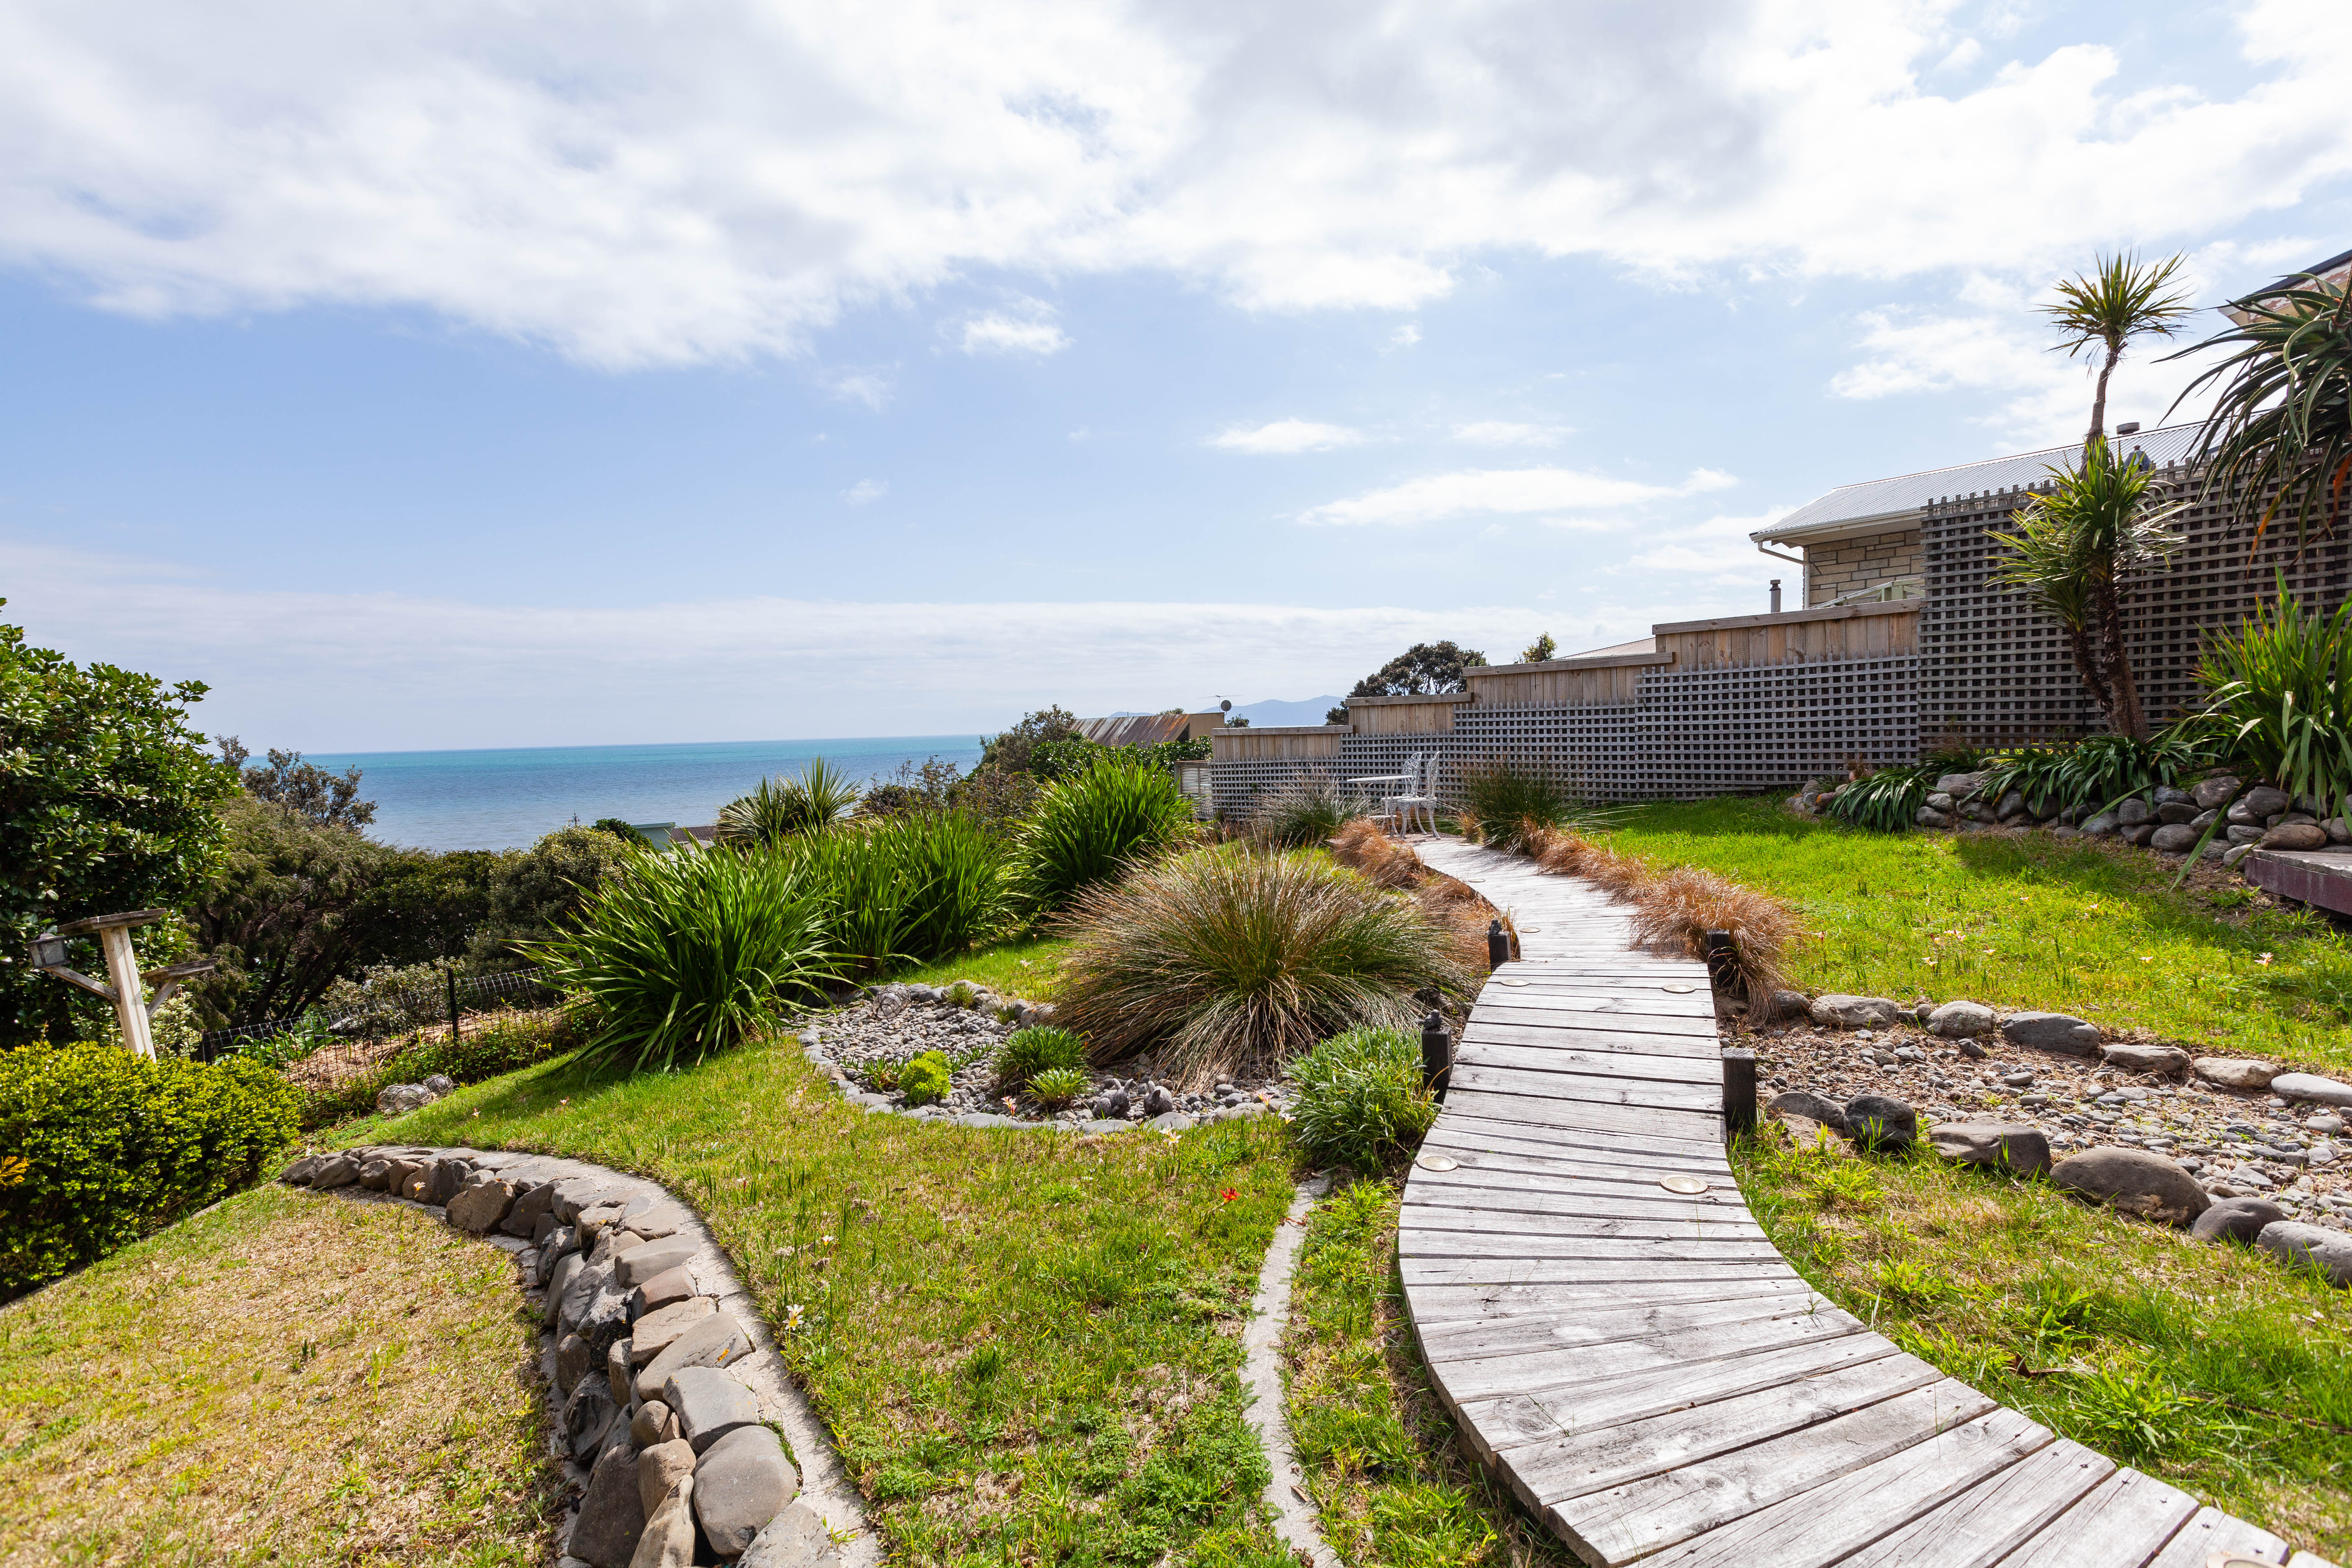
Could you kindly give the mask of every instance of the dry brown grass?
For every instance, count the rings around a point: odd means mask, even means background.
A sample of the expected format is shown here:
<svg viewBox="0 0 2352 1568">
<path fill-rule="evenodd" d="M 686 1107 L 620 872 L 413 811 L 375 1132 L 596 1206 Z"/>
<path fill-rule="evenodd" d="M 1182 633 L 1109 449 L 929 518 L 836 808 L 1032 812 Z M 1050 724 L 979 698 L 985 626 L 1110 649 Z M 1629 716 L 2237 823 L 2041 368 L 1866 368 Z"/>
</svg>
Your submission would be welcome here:
<svg viewBox="0 0 2352 1568">
<path fill-rule="evenodd" d="M 1734 940 L 1740 989 L 1753 1016 L 1768 1007 L 1771 993 L 1784 983 L 1782 958 L 1801 929 L 1793 911 L 1780 900 L 1706 870 L 1688 867 L 1661 870 L 1639 857 L 1624 854 L 1568 830 L 1547 833 L 1532 850 L 1538 867 L 1546 872 L 1580 877 L 1634 907 L 1633 921 L 1638 939 L 1704 958 L 1706 931 L 1726 931 Z"/>
<path fill-rule="evenodd" d="M 1426 917 L 1447 932 L 1453 959 L 1474 974 L 1487 966 L 1487 923 L 1499 916 L 1509 925 L 1508 919 L 1466 883 L 1426 867 L 1411 846 L 1391 839 L 1374 821 L 1360 818 L 1348 824 L 1328 844 L 1334 858 L 1381 887 L 1408 893 Z"/>
<path fill-rule="evenodd" d="M 1407 889 L 1415 887 L 1430 873 L 1411 847 L 1393 840 L 1370 818 L 1357 818 L 1345 825 L 1328 844 L 1335 858 L 1383 888 Z"/>
<path fill-rule="evenodd" d="M 271 1186 L 244 1194 L 0 1311 L 0 1563 L 525 1564 L 550 1561 L 556 1496 L 542 1442 L 543 1407 L 530 1365 L 538 1342 L 505 1255 L 404 1205 L 361 1203 Z"/>
</svg>

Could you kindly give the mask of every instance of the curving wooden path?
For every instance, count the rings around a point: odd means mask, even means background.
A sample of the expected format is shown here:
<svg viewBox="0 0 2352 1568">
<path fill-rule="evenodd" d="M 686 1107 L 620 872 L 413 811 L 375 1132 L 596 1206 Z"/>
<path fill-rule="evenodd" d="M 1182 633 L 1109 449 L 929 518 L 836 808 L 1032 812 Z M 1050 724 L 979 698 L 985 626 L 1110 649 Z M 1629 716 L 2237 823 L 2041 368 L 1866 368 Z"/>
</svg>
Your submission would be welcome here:
<svg viewBox="0 0 2352 1568">
<path fill-rule="evenodd" d="M 1404 1294 L 1433 1381 L 1478 1457 L 1587 1563 L 1769 1568 L 2204 1568 L 2215 1561 L 2327 1568 L 2315 1557 L 2052 1432 L 1910 1355 L 1819 1295 L 1780 1258 L 1744 1205 L 1723 1151 L 1720 1051 L 1705 965 L 1633 950 L 1625 910 L 1579 879 L 1537 872 L 1528 860 L 1443 840 L 1420 840 L 1420 857 L 1515 914 L 1523 959 L 1496 973 L 1470 1014 L 1444 1106 L 1404 1187 L 1398 1248 Z M 1667 1178 L 1704 1178 L 1696 1194 L 1669 1191 Z"/>
</svg>

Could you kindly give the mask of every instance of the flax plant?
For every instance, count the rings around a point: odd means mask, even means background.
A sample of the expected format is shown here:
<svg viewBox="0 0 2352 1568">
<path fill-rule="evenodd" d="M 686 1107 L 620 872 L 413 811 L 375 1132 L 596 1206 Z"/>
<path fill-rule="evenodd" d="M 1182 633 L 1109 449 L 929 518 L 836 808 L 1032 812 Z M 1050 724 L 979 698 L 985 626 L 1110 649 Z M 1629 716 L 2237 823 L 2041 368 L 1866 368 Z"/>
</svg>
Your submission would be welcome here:
<svg viewBox="0 0 2352 1568">
<path fill-rule="evenodd" d="M 2255 616 L 2231 632 L 2209 635 L 2200 660 L 2198 680 L 2208 695 L 2202 708 L 2181 726 L 2185 731 L 2202 734 L 2235 766 L 2269 780 L 2290 794 L 2319 799 L 2339 815 L 2352 809 L 2352 603 L 2327 614 L 2305 610 L 2281 579 L 2277 599 L 2258 605 Z"/>
<path fill-rule="evenodd" d="M 797 778 L 782 781 L 763 777 L 753 791 L 723 806 L 719 815 L 719 837 L 722 842 L 740 844 L 769 843 L 822 829 L 847 816 L 856 807 L 862 793 L 856 785 L 821 756 L 807 763 Z"/>
</svg>

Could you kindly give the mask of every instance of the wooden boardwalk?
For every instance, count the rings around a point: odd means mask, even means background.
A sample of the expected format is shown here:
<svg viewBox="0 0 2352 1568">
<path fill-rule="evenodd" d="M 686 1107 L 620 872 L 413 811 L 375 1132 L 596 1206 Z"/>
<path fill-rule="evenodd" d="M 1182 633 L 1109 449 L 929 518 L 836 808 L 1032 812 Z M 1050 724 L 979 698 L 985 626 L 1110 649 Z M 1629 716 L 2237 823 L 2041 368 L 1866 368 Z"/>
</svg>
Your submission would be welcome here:
<svg viewBox="0 0 2352 1568">
<path fill-rule="evenodd" d="M 1488 981 L 1465 1026 L 1448 1097 L 1404 1187 L 1398 1252 L 1404 1295 L 1433 1382 L 1477 1455 L 1587 1563 L 1769 1568 L 2208 1568 L 2209 1562 L 2290 1563 L 2284 1542 L 2054 1434 L 1906 1353 L 1819 1295 L 1780 1258 L 1744 1205 L 1723 1151 L 1719 1045 L 1703 963 L 1633 951 L 1625 910 L 1578 879 L 1537 872 L 1528 860 L 1443 840 L 1420 841 L 1423 861 L 1472 885 L 1517 921 L 1523 956 Z M 2315 1556 L 2294 1553 L 2296 1568 L 2327 1568 Z"/>
</svg>

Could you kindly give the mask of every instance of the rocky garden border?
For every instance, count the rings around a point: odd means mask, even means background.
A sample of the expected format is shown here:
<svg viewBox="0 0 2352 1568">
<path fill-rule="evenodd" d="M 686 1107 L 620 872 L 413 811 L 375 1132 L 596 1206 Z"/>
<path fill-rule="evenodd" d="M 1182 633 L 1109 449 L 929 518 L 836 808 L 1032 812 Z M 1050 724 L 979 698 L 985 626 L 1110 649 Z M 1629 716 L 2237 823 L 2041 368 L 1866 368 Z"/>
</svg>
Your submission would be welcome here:
<svg viewBox="0 0 2352 1568">
<path fill-rule="evenodd" d="M 2028 1010 L 2002 1015 L 1974 1000 L 1905 1005 L 1885 997 L 1780 993 L 1773 1009 L 1780 1019 L 1800 1016 L 1820 1031 L 1849 1032 L 1857 1047 L 1844 1065 L 1815 1063 L 1812 1073 L 1889 1080 L 1846 1098 L 1789 1082 L 1804 1073 L 1782 1027 L 1766 1026 L 1759 1037 L 1767 1081 L 1780 1089 L 1767 1108 L 1801 1137 L 1825 1127 L 1865 1147 L 1897 1149 L 1920 1141 L 1918 1111 L 1907 1099 L 1883 1090 L 1916 1078 L 1946 1091 L 1943 1098 L 2013 1098 L 2022 1111 L 2057 1121 L 2064 1131 L 2021 1120 L 1966 1115 L 1956 1109 L 1928 1127 L 1924 1141 L 1947 1161 L 1990 1165 L 2051 1184 L 2126 1214 L 2183 1228 L 2200 1240 L 2250 1244 L 2289 1263 L 2316 1265 L 2338 1288 L 2352 1286 L 2352 1232 L 2293 1217 L 2273 1194 L 2298 1173 L 2326 1172 L 2347 1155 L 2342 1110 L 2352 1107 L 2352 1085 L 2256 1058 L 2195 1057 L 2176 1047 L 2109 1040 L 2089 1021 L 2058 1013 Z M 2192 1083 L 2217 1105 L 2218 1127 L 2179 1133 L 2140 1118 L 2140 1107 L 2166 1086 Z M 2060 1110 L 2051 1089 L 2095 1063 L 2093 1085 L 2077 1084 L 2074 1109 Z M 1992 1063 L 1995 1079 L 1962 1091 L 1952 1076 L 1971 1063 Z M 2312 1112 L 2300 1133 L 2272 1113 L 2298 1105 Z M 2352 1219 L 2352 1201 L 2329 1194 L 2323 1202 L 2338 1218 Z M 2004 1065 L 1993 1054 L 2003 1047 L 2025 1054 Z M 2232 1105 L 2263 1121 L 2226 1120 Z"/>
<path fill-rule="evenodd" d="M 690 1208 L 656 1183 L 580 1161 L 530 1153 L 379 1144 L 297 1159 L 279 1179 L 323 1192 L 419 1204 L 457 1228 L 484 1237 L 514 1256 L 527 1300 L 543 1311 L 541 1367 L 557 1416 L 551 1448 L 562 1463 L 573 1502 L 558 1531 L 559 1568 L 678 1568 L 712 1556 L 744 1568 L 872 1568 L 881 1552 L 822 1422 L 794 1385 L 724 1251 Z"/>
</svg>

